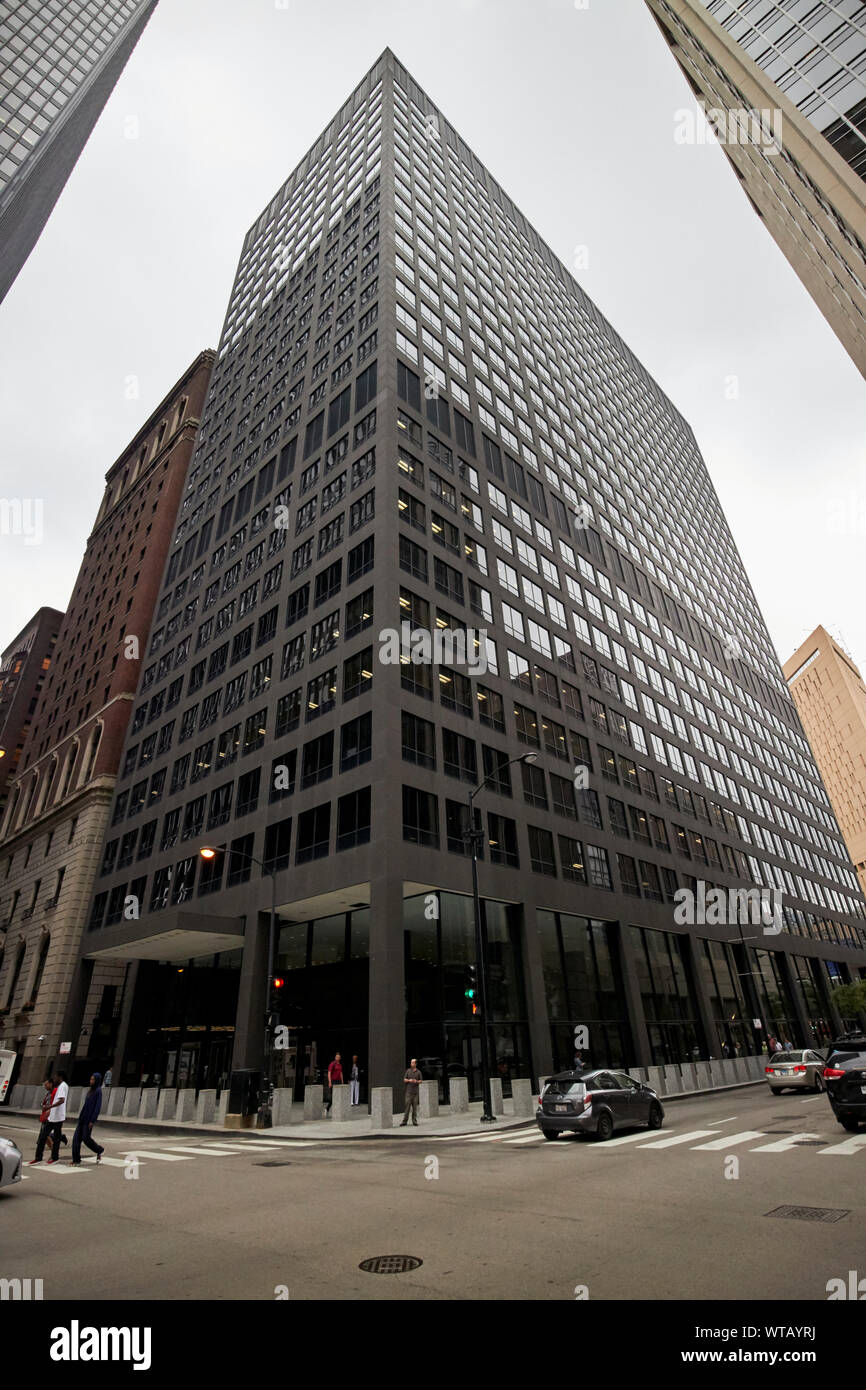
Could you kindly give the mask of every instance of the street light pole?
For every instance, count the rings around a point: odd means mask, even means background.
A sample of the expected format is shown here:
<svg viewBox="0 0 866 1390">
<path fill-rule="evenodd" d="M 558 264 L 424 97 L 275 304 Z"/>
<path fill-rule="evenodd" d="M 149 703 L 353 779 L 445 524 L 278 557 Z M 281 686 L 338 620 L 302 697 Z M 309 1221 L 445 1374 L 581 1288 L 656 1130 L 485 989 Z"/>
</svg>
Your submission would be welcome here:
<svg viewBox="0 0 866 1390">
<path fill-rule="evenodd" d="M 489 1020 L 486 935 L 482 923 L 478 876 L 478 852 L 483 842 L 483 825 L 476 823 L 475 797 L 494 777 L 498 777 L 505 769 L 515 763 L 535 763 L 537 754 L 529 753 L 507 760 L 472 790 L 468 802 L 468 825 L 463 837 L 471 844 L 472 858 L 473 910 L 481 1014 L 480 1027 L 482 1095 L 482 1110 L 481 1123 L 492 1123 L 496 1121 L 492 1111 Z"/>
<path fill-rule="evenodd" d="M 273 1127 L 272 1090 L 273 1051 L 272 1042 L 272 985 L 275 967 L 276 927 L 276 875 L 262 861 L 243 851 L 233 851 L 261 868 L 264 874 L 270 878 L 271 890 L 271 901 L 268 942 L 263 1065 L 262 1078 L 257 1115 L 257 1128 L 262 1129 Z M 212 860 L 217 854 L 226 850 L 226 844 L 216 846 L 202 846 L 199 852 L 203 859 Z"/>
</svg>

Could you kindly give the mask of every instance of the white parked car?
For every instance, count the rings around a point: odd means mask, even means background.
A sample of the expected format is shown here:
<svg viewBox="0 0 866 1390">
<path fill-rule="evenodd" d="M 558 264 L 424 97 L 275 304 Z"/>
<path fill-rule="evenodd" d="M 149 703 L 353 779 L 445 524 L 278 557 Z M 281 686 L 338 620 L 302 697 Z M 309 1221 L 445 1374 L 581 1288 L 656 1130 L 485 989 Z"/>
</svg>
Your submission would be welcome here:
<svg viewBox="0 0 866 1390">
<path fill-rule="evenodd" d="M 818 1092 L 824 1089 L 822 1073 L 825 1062 L 824 1058 L 814 1050 L 804 1050 L 776 1052 L 765 1067 L 765 1077 L 772 1093 L 777 1096 L 785 1088 L 810 1090 Z"/>
</svg>

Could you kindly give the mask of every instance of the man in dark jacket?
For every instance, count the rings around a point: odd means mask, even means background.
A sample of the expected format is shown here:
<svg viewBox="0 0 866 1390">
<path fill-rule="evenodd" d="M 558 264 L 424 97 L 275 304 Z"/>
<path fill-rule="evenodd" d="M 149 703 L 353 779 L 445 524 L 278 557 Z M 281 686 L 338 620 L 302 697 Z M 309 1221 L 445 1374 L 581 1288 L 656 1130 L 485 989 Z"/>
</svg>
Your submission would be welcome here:
<svg viewBox="0 0 866 1390">
<path fill-rule="evenodd" d="M 101 1110 L 102 1101 L 101 1074 L 95 1072 L 90 1079 L 90 1086 L 78 1119 L 72 1142 L 72 1163 L 78 1166 L 81 1162 L 80 1149 L 83 1142 L 95 1155 L 98 1164 L 105 1149 L 92 1140 L 92 1130 Z"/>
</svg>

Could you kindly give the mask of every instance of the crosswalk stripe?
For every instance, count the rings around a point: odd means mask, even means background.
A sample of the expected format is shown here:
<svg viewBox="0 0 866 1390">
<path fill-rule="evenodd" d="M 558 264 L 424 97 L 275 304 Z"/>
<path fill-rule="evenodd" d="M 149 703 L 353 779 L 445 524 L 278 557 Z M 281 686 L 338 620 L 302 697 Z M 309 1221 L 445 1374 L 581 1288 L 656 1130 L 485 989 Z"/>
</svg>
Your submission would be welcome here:
<svg viewBox="0 0 866 1390">
<path fill-rule="evenodd" d="M 866 1134 L 862 1134 L 853 1136 L 845 1141 L 820 1150 L 820 1155 L 848 1155 L 853 1154 L 866 1146 Z"/>
<path fill-rule="evenodd" d="M 58 1163 L 50 1165 L 34 1165 L 35 1168 L 57 1175 L 62 1175 L 79 1174 L 89 1170 L 82 1165 L 74 1165 L 71 1163 Z"/>
<path fill-rule="evenodd" d="M 639 1147 L 651 1149 L 662 1149 L 689 1142 L 695 1139 L 700 1139 L 717 1134 L 717 1130 L 709 1129 L 702 1129 L 679 1135 L 674 1135 L 668 1138 L 645 1143 Z"/>
<path fill-rule="evenodd" d="M 232 1151 L 208 1149 L 202 1147 L 182 1146 L 172 1146 L 169 1152 L 174 1155 L 209 1156 L 230 1156 Z"/>
<path fill-rule="evenodd" d="M 207 1149 L 215 1149 L 232 1152 L 248 1152 L 253 1149 L 261 1151 L 275 1151 L 279 1145 L 253 1141 L 246 1143 L 224 1143 L 217 1141 L 203 1142 L 201 1147 Z"/>
<path fill-rule="evenodd" d="M 616 1137 L 599 1145 L 599 1151 L 612 1149 L 612 1148 L 642 1141 L 646 1142 L 648 1130 L 642 1129 L 637 1133 Z M 671 1134 L 670 1130 L 663 1129 L 654 1133 Z"/>
<path fill-rule="evenodd" d="M 170 1162 L 181 1161 L 189 1161 L 189 1155 L 185 1154 L 172 1154 L 154 1151 L 149 1151 L 141 1149 L 129 1149 L 131 1150 L 120 1151 L 126 1153 L 128 1157 L 133 1157 L 141 1159 L 151 1159 Z"/>
<path fill-rule="evenodd" d="M 787 1135 L 782 1139 L 754 1148 L 751 1152 L 777 1153 L 784 1152 L 797 1146 L 798 1141 L 820 1139 L 819 1134 L 803 1132 Z"/>
<path fill-rule="evenodd" d="M 543 1139 L 543 1136 L 539 1130 L 538 1132 L 517 1138 L 504 1138 L 503 1143 L 511 1145 L 523 1145 Z"/>
<path fill-rule="evenodd" d="M 733 1146 L 767 1136 L 765 1132 L 748 1130 L 736 1134 L 693 1146 L 694 1151 L 721 1151 Z M 759 1152 L 759 1149 L 754 1151 Z"/>
<path fill-rule="evenodd" d="M 502 1134 L 491 1134 L 470 1138 L 467 1142 L 480 1143 L 494 1142 L 498 1141 L 502 1138 Z"/>
</svg>

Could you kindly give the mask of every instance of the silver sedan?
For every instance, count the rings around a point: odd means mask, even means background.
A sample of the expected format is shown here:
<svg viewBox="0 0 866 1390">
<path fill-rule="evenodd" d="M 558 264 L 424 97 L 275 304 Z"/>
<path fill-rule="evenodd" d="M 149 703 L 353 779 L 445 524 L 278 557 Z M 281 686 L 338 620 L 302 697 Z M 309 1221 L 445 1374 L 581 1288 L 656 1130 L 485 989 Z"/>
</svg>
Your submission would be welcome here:
<svg viewBox="0 0 866 1390">
<path fill-rule="evenodd" d="M 22 1155 L 17 1146 L 10 1140 L 0 1137 L 0 1188 L 20 1182 L 22 1178 Z"/>
<path fill-rule="evenodd" d="M 778 1096 L 784 1088 L 811 1090 L 817 1092 L 824 1089 L 822 1073 L 825 1061 L 816 1051 L 807 1050 L 785 1051 L 774 1054 L 765 1067 L 765 1078 L 773 1094 Z"/>
</svg>

